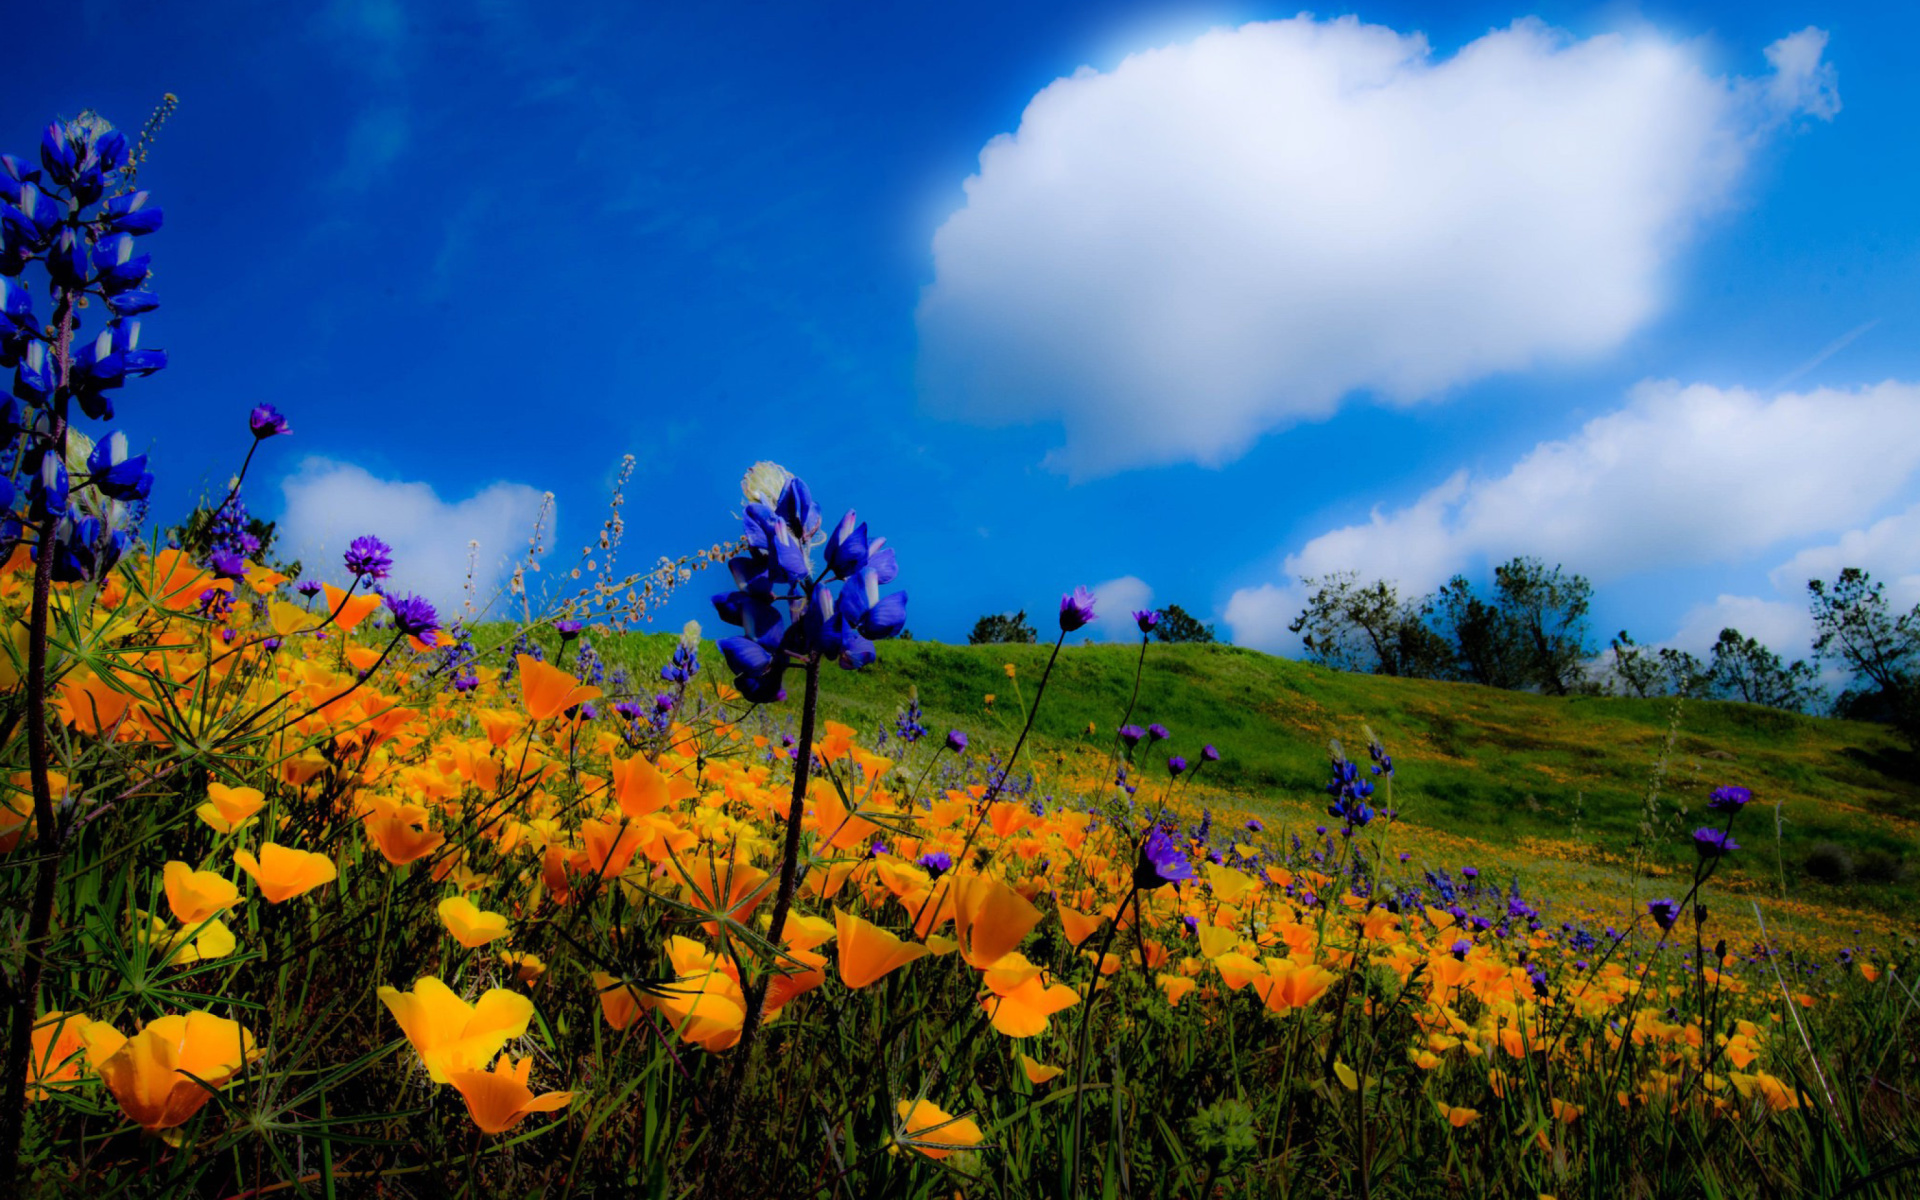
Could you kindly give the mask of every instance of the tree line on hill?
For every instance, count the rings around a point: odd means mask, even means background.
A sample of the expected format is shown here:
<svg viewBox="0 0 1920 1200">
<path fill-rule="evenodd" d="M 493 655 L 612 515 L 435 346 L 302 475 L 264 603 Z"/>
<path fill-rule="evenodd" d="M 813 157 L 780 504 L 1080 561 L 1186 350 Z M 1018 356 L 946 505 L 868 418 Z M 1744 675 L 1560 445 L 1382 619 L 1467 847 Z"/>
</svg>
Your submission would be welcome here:
<svg viewBox="0 0 1920 1200">
<path fill-rule="evenodd" d="M 1920 605 L 1903 614 L 1894 610 L 1881 584 L 1860 569 L 1847 568 L 1833 581 L 1808 581 L 1815 634 L 1813 661 L 1788 660 L 1738 629 L 1724 628 L 1705 659 L 1677 648 L 1641 646 L 1623 629 L 1601 650 L 1592 644 L 1588 615 L 1594 589 L 1585 577 L 1530 557 L 1517 557 L 1495 568 L 1491 594 L 1483 594 L 1462 574 L 1425 596 L 1407 597 L 1390 581 L 1363 582 L 1355 571 L 1302 580 L 1312 594 L 1288 629 L 1300 635 L 1310 660 L 1341 670 L 1474 683 L 1553 695 L 1602 694 L 1728 699 L 1801 712 L 1820 711 L 1892 724 L 1920 747 Z M 1819 667 L 1829 665 L 1845 673 L 1849 685 L 1830 701 L 1819 680 Z"/>
<path fill-rule="evenodd" d="M 989 644 L 1000 643 L 1031 644 L 1037 641 L 1037 633 L 1023 609 L 1015 613 L 986 614 L 979 618 L 968 637 L 968 644 Z M 1159 641 L 1175 643 L 1211 643 L 1217 640 L 1212 623 L 1204 623 L 1176 603 L 1159 609 L 1160 617 L 1150 636 Z"/>
</svg>

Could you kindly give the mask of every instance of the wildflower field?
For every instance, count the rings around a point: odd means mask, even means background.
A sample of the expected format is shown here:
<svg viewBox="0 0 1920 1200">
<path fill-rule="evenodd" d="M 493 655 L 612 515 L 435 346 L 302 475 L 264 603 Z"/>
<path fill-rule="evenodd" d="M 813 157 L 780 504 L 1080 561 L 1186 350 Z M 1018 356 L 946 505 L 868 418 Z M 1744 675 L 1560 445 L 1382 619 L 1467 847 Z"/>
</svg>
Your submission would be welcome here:
<svg viewBox="0 0 1920 1200">
<path fill-rule="evenodd" d="M 1155 646 L 1146 610 L 1135 647 L 1079 646 L 1095 601 L 1080 587 L 1061 597 L 1053 647 L 956 649 L 901 641 L 913 563 L 772 463 L 746 473 L 738 538 L 648 574 L 534 602 L 517 576 L 518 620 L 448 620 L 427 601 L 382 587 L 396 564 L 374 529 L 304 580 L 274 569 L 238 517 L 245 466 L 293 429 L 267 404 L 233 425 L 243 463 L 201 553 L 131 531 L 152 476 L 111 427 L 116 389 L 167 364 L 140 340 L 156 206 L 133 183 L 141 145 L 88 118 L 48 129 L 39 167 L 0 157 L 7 442 L 0 849 L 7 1043 L 0 1097 L 0 1188 L 28 1196 L 1713 1196 L 1910 1196 L 1920 1184 L 1920 1029 L 1910 885 L 1840 891 L 1801 879 L 1802 840 L 1910 847 L 1916 795 L 1884 730 L 1808 719 L 1777 728 L 1735 706 L 1487 697 L 1483 688 L 1339 678 L 1243 651 Z M 661 593 L 712 578 L 714 640 L 623 632 Z M 615 515 L 605 543 L 674 544 L 674 528 L 628 529 Z"/>
</svg>

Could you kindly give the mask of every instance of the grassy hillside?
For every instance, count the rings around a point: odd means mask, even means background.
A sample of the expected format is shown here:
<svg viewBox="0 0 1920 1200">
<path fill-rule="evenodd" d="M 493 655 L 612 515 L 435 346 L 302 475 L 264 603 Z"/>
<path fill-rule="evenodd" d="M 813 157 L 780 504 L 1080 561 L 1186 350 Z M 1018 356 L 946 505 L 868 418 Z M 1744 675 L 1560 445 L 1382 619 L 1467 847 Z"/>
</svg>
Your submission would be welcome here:
<svg viewBox="0 0 1920 1200">
<path fill-rule="evenodd" d="M 1844 924 L 1864 909 L 1909 930 L 1920 894 L 1920 767 L 1898 739 L 1881 727 L 1730 703 L 1585 697 L 1558 699 L 1468 685 L 1345 674 L 1233 646 L 1149 647 L 1134 723 L 1162 722 L 1174 737 L 1154 754 L 1196 756 L 1204 742 L 1218 746 L 1223 761 L 1205 775 L 1215 807 L 1280 819 L 1311 837 L 1332 736 L 1361 755 L 1369 724 L 1395 757 L 1395 802 L 1408 826 L 1505 865 L 1599 895 L 1619 892 L 1635 859 L 1635 843 L 1659 760 L 1668 760 L 1654 814 L 1662 832 L 1646 879 L 1690 862 L 1684 833 L 1702 822 L 1706 793 L 1723 783 L 1750 786 L 1756 800 L 1735 833 L 1746 848 L 1722 875 L 1730 886 L 1781 903 L 1783 876 L 1789 911 L 1824 912 Z M 1006 751 L 1047 659 L 1047 646 L 969 646 L 905 641 L 883 645 L 880 662 L 865 672 L 827 671 L 822 688 L 828 712 L 866 732 L 888 725 L 916 689 L 935 734 L 959 727 L 979 746 Z M 1138 646 L 1078 645 L 1063 650 L 1036 727 L 1042 751 L 1107 748 L 1130 691 Z M 604 658 L 635 668 L 645 689 L 674 643 L 666 634 L 600 638 Z M 1821 857 L 1852 864 L 1855 877 L 1839 884 L 1821 881 L 1805 865 Z M 710 672 L 725 665 L 709 645 L 702 657 Z"/>
</svg>

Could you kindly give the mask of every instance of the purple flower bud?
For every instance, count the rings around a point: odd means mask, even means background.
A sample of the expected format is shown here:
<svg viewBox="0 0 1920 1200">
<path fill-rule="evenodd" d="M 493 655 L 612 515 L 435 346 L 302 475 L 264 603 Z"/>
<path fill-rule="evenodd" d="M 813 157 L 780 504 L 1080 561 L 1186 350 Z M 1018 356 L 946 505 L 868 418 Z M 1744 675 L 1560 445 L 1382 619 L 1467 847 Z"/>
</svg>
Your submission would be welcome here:
<svg viewBox="0 0 1920 1200">
<path fill-rule="evenodd" d="M 1074 632 L 1093 620 L 1095 615 L 1095 597 L 1085 586 L 1078 586 L 1072 592 L 1062 596 L 1059 612 L 1059 626 L 1063 632 Z"/>
<path fill-rule="evenodd" d="M 1164 725 L 1158 723 L 1154 723 L 1149 725 L 1147 732 L 1154 741 L 1170 739 L 1170 733 Z"/>
<path fill-rule="evenodd" d="M 250 428 L 256 440 L 264 440 L 274 436 L 290 434 L 291 430 L 287 420 L 272 404 L 262 403 L 251 410 L 249 417 Z"/>
<path fill-rule="evenodd" d="M 580 621 L 568 619 L 556 622 L 554 627 L 560 636 L 563 642 L 568 642 L 578 636 L 583 626 Z"/>
<path fill-rule="evenodd" d="M 1156 610 L 1139 610 L 1131 614 L 1138 628 L 1143 635 L 1151 633 L 1161 620 L 1161 613 Z"/>
<path fill-rule="evenodd" d="M 1220 755 L 1216 748 L 1211 744 L 1207 744 L 1202 749 L 1201 756 L 1204 761 L 1210 763 L 1220 761 Z"/>
<path fill-rule="evenodd" d="M 1187 769 L 1187 762 L 1183 756 L 1171 756 L 1166 762 L 1171 776 L 1177 777 Z"/>
<path fill-rule="evenodd" d="M 949 749 L 957 753 L 964 752 L 968 746 L 968 736 L 959 730 L 951 730 L 946 738 L 946 744 Z"/>
</svg>

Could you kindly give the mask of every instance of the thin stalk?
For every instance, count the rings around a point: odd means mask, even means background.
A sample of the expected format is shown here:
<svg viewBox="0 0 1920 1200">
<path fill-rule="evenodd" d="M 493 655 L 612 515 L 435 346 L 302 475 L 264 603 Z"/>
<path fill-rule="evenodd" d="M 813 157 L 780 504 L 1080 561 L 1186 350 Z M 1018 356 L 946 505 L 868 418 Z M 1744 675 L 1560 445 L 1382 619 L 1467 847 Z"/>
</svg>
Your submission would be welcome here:
<svg viewBox="0 0 1920 1200">
<path fill-rule="evenodd" d="M 59 517 L 50 511 L 43 515 L 36 533 L 36 549 L 29 626 L 27 709 L 30 769 L 38 859 L 19 982 L 10 995 L 12 1009 L 3 1094 L 0 1098 L 0 1197 L 20 1194 L 19 1149 L 23 1133 L 32 1032 L 44 973 L 61 851 L 50 781 L 52 749 L 48 726 L 46 674 L 53 543 Z M 67 395 L 74 323 L 72 293 L 63 290 L 54 313 L 57 384 L 48 452 L 65 466 L 67 446 Z"/>
</svg>

